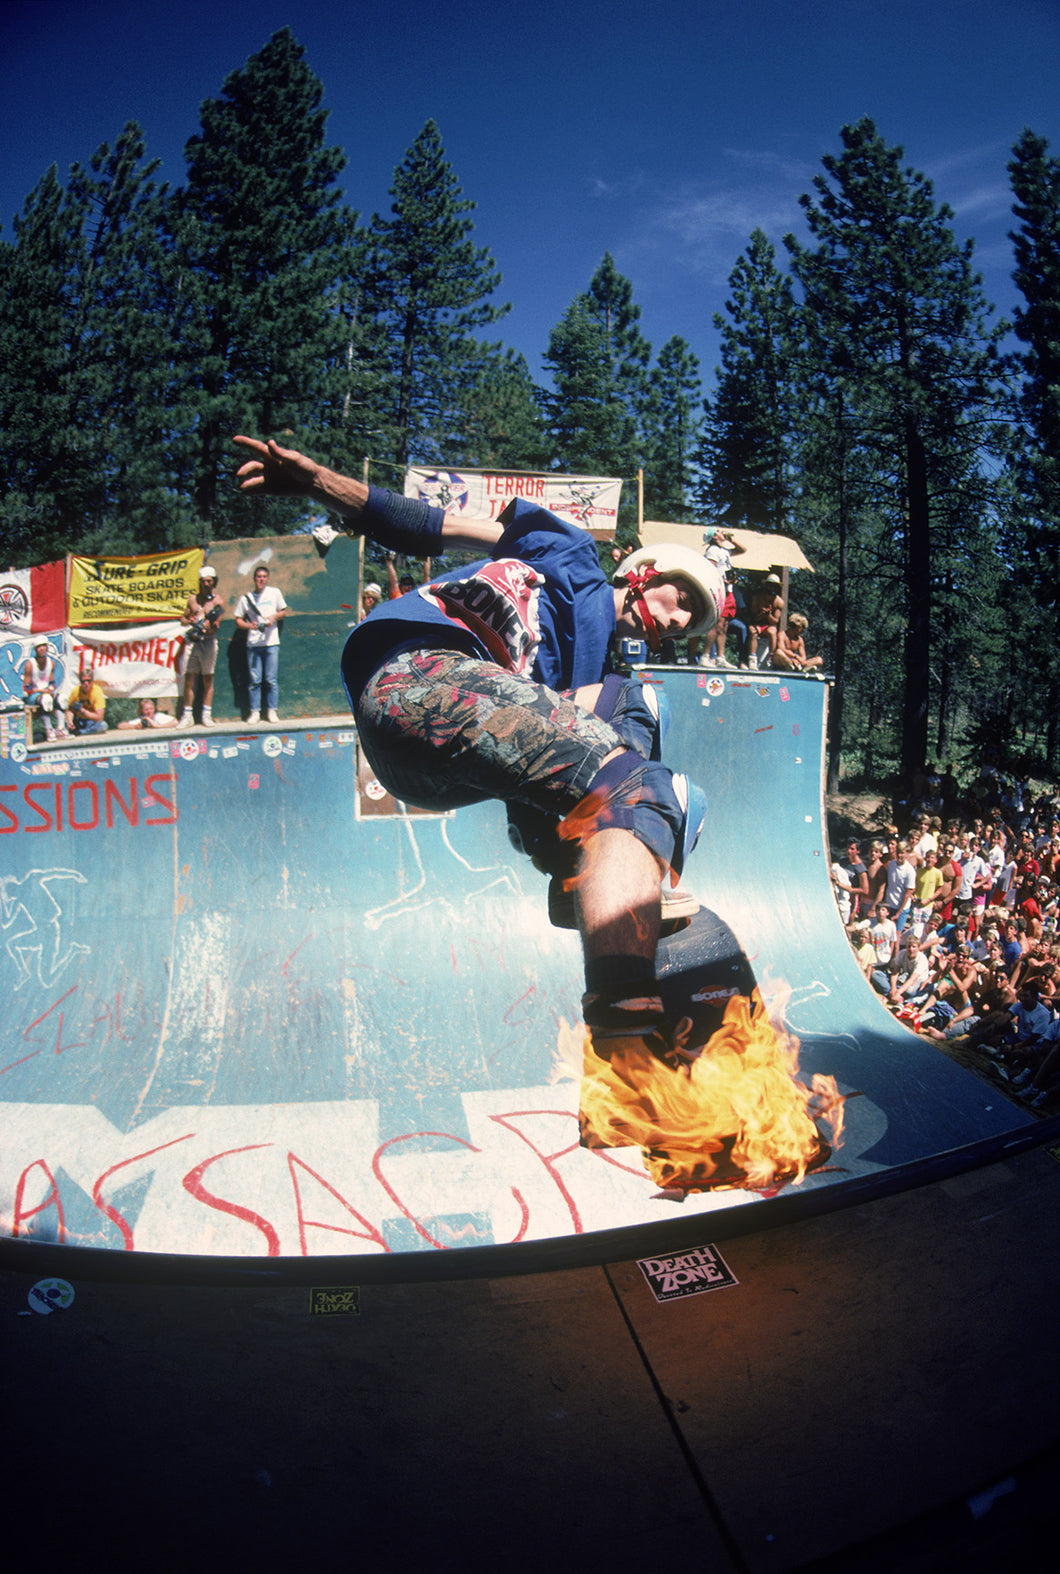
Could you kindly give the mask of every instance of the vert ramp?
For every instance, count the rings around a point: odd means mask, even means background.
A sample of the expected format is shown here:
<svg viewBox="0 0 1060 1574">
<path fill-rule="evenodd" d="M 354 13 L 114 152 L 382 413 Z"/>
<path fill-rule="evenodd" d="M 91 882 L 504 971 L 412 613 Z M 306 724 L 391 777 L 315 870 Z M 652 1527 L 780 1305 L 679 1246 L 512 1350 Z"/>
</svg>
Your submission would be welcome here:
<svg viewBox="0 0 1060 1574">
<path fill-rule="evenodd" d="M 635 1146 L 596 1152 L 579 1145 L 579 1083 L 556 1049 L 579 1016 L 581 969 L 577 938 L 548 924 L 543 879 L 511 850 L 498 804 L 430 816 L 393 802 L 359 765 L 355 733 L 347 723 L 298 723 L 286 728 L 102 737 L 76 746 L 30 751 L 9 745 L 0 764 L 0 833 L 4 845 L 0 942 L 0 1247 L 88 1248 L 133 1262 L 171 1258 L 281 1264 L 341 1258 L 365 1272 L 445 1261 L 447 1273 L 599 1256 L 618 1242 L 651 1250 L 676 1231 L 715 1237 L 786 1206 L 834 1207 L 944 1162 L 1033 1140 L 1034 1120 L 890 1019 L 859 973 L 834 908 L 822 824 L 821 766 L 827 685 L 808 679 L 658 667 L 643 676 L 666 690 L 674 717 L 666 757 L 704 783 L 712 809 L 684 881 L 735 935 L 764 993 L 783 995 L 787 1023 L 800 1042 L 800 1074 L 833 1076 L 846 1101 L 843 1143 L 796 1187 L 668 1194 L 652 1181 Z"/>
</svg>

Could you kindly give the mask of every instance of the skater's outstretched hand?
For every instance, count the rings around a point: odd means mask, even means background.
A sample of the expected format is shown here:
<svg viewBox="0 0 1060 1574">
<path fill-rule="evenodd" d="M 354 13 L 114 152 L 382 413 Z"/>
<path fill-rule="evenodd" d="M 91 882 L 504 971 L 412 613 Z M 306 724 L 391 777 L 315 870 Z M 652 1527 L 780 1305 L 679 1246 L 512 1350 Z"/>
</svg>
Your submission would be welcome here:
<svg viewBox="0 0 1060 1574">
<path fill-rule="evenodd" d="M 237 473 L 242 491 L 259 493 L 272 496 L 299 496 L 312 493 L 321 469 L 315 461 L 294 450 L 282 448 L 273 440 L 265 442 L 245 436 L 235 436 L 232 441 L 255 457 L 242 465 Z"/>
</svg>

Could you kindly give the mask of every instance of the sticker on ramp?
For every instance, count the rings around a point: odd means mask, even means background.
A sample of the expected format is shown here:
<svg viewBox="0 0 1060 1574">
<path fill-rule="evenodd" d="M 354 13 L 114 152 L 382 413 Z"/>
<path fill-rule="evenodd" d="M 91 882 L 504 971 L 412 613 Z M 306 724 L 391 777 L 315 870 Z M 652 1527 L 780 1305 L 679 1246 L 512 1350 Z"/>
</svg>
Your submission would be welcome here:
<svg viewBox="0 0 1060 1574">
<path fill-rule="evenodd" d="M 315 1287 L 310 1289 L 310 1315 L 347 1316 L 360 1314 L 359 1287 Z"/>
<path fill-rule="evenodd" d="M 279 735 L 271 734 L 265 737 L 262 744 L 263 752 L 267 757 L 271 757 L 279 755 L 283 747 L 283 740 Z"/>
<path fill-rule="evenodd" d="M 57 1278 L 39 1280 L 28 1292 L 27 1299 L 32 1311 L 46 1316 L 54 1311 L 68 1309 L 73 1302 L 75 1294 L 73 1287 L 67 1280 Z"/>
<path fill-rule="evenodd" d="M 638 1260 L 638 1264 L 657 1302 L 664 1302 L 721 1288 L 738 1286 L 738 1281 L 714 1245 L 704 1245 L 673 1256 L 659 1257 Z"/>
</svg>

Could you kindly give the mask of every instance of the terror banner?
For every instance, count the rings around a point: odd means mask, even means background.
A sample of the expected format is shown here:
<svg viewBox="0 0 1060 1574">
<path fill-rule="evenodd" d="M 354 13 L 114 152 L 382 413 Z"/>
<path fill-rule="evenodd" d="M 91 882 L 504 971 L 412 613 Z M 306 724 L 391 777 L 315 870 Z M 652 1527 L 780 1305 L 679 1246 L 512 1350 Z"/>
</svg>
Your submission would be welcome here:
<svg viewBox="0 0 1060 1574">
<path fill-rule="evenodd" d="M 189 597 L 196 590 L 204 553 L 200 548 L 183 551 L 131 557 L 91 558 L 72 556 L 70 560 L 69 625 L 74 626 L 154 620 L 182 615 Z"/>
<path fill-rule="evenodd" d="M 501 472 L 467 469 L 447 470 L 410 465 L 406 473 L 404 495 L 474 518 L 496 518 L 511 499 L 524 498 L 589 531 L 596 539 L 609 540 L 615 535 L 622 484 L 621 479 L 522 472 Z"/>
</svg>

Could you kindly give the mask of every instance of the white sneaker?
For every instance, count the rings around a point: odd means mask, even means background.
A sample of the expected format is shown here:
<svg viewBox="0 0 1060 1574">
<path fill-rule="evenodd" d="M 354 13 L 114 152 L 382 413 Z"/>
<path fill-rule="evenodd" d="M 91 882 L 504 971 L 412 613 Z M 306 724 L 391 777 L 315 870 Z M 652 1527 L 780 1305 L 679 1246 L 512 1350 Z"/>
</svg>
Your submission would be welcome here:
<svg viewBox="0 0 1060 1574">
<path fill-rule="evenodd" d="M 214 725 L 211 711 L 208 709 L 203 709 L 201 723 L 205 727 L 209 727 Z"/>
<path fill-rule="evenodd" d="M 181 729 L 190 728 L 194 723 L 193 711 L 188 707 L 183 713 L 177 725 Z"/>
<path fill-rule="evenodd" d="M 277 712 L 273 709 L 267 710 L 266 719 L 268 723 L 277 723 L 279 719 Z"/>
<path fill-rule="evenodd" d="M 252 710 L 247 717 L 247 725 L 256 725 L 260 723 L 260 713 L 256 710 Z"/>
</svg>

